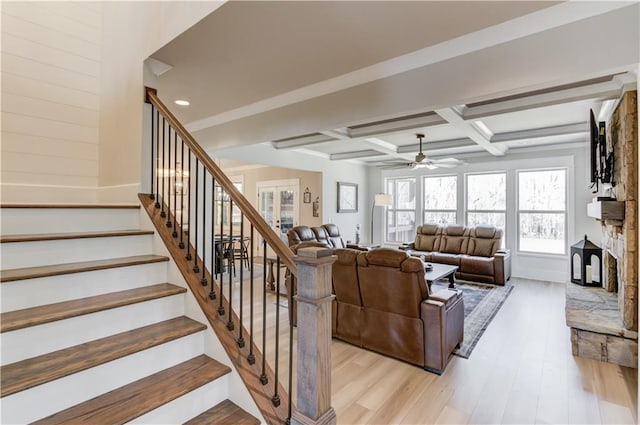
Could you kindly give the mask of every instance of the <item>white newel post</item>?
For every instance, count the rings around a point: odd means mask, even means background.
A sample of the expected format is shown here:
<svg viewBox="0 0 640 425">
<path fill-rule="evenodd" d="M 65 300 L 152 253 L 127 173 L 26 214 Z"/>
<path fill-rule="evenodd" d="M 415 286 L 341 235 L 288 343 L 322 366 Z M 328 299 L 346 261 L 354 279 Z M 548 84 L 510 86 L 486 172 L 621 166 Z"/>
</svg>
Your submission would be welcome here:
<svg viewBox="0 0 640 425">
<path fill-rule="evenodd" d="M 332 300 L 331 269 L 336 257 L 331 255 L 331 250 L 319 247 L 301 248 L 294 259 L 297 265 L 298 277 L 297 312 L 297 392 L 296 409 L 292 415 L 292 423 L 299 425 L 323 425 L 336 423 L 336 414 L 331 405 L 331 328 Z"/>
</svg>

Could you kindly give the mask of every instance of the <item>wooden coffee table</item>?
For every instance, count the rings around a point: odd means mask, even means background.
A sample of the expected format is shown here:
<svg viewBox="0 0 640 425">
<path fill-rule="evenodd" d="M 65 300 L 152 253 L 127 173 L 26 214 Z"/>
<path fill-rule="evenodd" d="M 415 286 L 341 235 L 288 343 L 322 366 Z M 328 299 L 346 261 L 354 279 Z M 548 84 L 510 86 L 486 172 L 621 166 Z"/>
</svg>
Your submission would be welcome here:
<svg viewBox="0 0 640 425">
<path fill-rule="evenodd" d="M 448 278 L 449 282 L 449 288 L 453 289 L 455 286 L 455 273 L 459 267 L 457 266 L 437 263 L 425 262 L 425 279 L 430 286 L 436 280 Z M 427 265 L 431 265 L 431 269 L 427 269 Z"/>
</svg>

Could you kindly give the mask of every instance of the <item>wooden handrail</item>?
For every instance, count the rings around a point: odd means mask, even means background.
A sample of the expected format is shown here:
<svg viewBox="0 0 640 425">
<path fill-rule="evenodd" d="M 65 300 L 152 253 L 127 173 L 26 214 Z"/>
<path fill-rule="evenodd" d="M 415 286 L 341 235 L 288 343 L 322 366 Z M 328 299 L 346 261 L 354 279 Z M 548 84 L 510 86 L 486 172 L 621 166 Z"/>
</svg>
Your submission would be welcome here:
<svg viewBox="0 0 640 425">
<path fill-rule="evenodd" d="M 280 257 L 281 261 L 293 274 L 297 276 L 297 268 L 293 258 L 293 253 L 267 223 L 255 208 L 233 184 L 227 176 L 196 141 L 193 137 L 157 96 L 157 90 L 146 86 L 146 102 L 153 104 L 179 136 L 187 145 L 198 159 L 230 197 L 243 214 L 253 225 L 255 230 L 265 239 L 276 255 Z"/>
</svg>

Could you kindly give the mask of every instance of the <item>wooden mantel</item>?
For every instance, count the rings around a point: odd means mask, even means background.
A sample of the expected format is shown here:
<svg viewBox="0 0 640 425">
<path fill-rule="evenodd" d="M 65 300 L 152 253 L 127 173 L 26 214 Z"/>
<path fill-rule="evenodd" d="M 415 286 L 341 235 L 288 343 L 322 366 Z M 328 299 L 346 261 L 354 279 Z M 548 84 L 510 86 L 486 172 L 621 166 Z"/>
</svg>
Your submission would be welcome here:
<svg viewBox="0 0 640 425">
<path fill-rule="evenodd" d="M 612 201 L 594 201 L 588 204 L 587 205 L 587 215 L 598 220 L 610 221 L 609 220 L 619 221 L 621 226 L 625 213 L 625 201 Z"/>
</svg>

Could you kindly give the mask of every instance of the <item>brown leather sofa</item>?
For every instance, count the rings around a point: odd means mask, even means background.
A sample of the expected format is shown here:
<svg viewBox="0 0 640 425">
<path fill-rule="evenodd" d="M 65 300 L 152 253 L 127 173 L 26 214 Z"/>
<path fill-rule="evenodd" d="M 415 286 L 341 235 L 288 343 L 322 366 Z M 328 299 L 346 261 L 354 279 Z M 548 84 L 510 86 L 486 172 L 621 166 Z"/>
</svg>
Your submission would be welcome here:
<svg viewBox="0 0 640 425">
<path fill-rule="evenodd" d="M 424 256 L 425 261 L 454 265 L 458 266 L 457 278 L 493 284 L 504 285 L 511 276 L 511 255 L 509 250 L 501 250 L 500 248 L 503 231 L 492 226 L 480 225 L 473 227 L 458 225 L 450 225 L 426 224 L 417 228 L 415 241 L 407 247 L 407 251 L 414 256 Z"/>
<path fill-rule="evenodd" d="M 387 248 L 379 248 L 367 252 L 346 248 L 333 250 L 337 258 L 332 268 L 333 288 L 335 298 L 333 312 L 333 336 L 357 346 L 369 349 L 419 366 L 438 374 L 443 372 L 454 348 L 462 342 L 464 325 L 464 306 L 461 291 L 445 289 L 431 295 L 424 279 L 424 267 L 422 262 L 403 251 Z"/>
<path fill-rule="evenodd" d="M 288 243 L 290 247 L 297 245 L 302 242 L 317 242 L 326 244 L 329 247 L 333 249 L 338 248 L 345 248 L 346 245 L 340 234 L 338 226 L 334 224 L 324 224 L 321 226 L 316 227 L 302 226 L 296 226 L 287 232 Z"/>
</svg>

